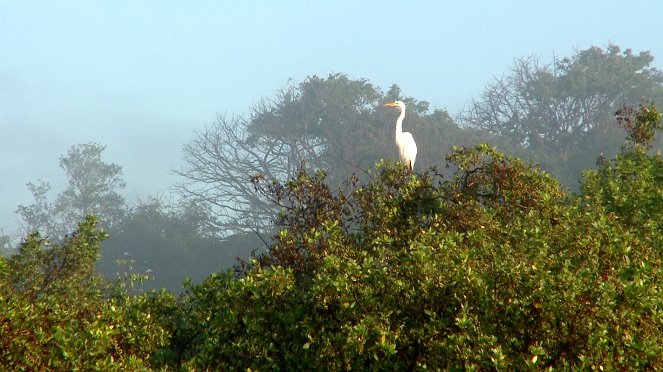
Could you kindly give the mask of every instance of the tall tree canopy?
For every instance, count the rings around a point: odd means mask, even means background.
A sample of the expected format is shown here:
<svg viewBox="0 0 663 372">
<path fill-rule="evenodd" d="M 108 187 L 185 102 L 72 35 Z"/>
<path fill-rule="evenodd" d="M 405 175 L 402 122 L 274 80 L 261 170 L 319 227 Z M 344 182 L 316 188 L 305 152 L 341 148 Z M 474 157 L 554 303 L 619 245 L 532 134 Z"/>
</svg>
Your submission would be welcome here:
<svg viewBox="0 0 663 372">
<path fill-rule="evenodd" d="M 124 199 L 117 191 L 126 186 L 122 176 L 122 167 L 116 164 L 103 161 L 101 157 L 106 146 L 94 143 L 73 145 L 68 151 L 67 155 L 60 158 L 60 166 L 65 172 L 68 182 L 67 188 L 59 194 L 54 202 L 50 202 L 46 197 L 51 185 L 47 182 L 41 181 L 37 184 L 31 182 L 27 185 L 36 201 L 30 205 L 19 205 L 17 211 L 28 230 L 37 230 L 54 238 L 63 235 L 74 228 L 79 221 L 83 221 L 87 215 L 93 214 L 99 217 L 102 226 L 107 228 L 117 222 L 122 215 L 125 206 Z"/>
<path fill-rule="evenodd" d="M 617 46 L 611 45 L 605 49 L 594 47 L 579 52 L 573 56 L 556 61 L 551 65 L 541 65 L 536 58 L 519 59 L 510 74 L 488 85 L 482 94 L 461 115 L 461 122 L 465 126 L 486 131 L 493 135 L 506 139 L 517 154 L 533 160 L 558 176 L 564 184 L 573 185 L 579 177 L 580 171 L 590 166 L 601 153 L 612 156 L 624 138 L 624 134 L 613 125 L 613 113 L 624 104 L 636 104 L 642 101 L 661 101 L 663 97 L 663 73 L 650 66 L 653 56 L 646 51 L 635 55 L 629 48 L 623 51 Z"/>
<path fill-rule="evenodd" d="M 219 117 L 216 122 L 198 133 L 195 139 L 184 148 L 185 166 L 176 172 L 185 179 L 180 188 L 184 197 L 208 208 L 215 217 L 213 224 L 222 235 L 234 232 L 261 231 L 271 229 L 277 209 L 257 192 L 250 181 L 252 176 L 283 181 L 295 175 L 304 161 L 306 169 L 325 169 L 331 183 L 338 184 L 351 174 L 368 168 L 381 159 L 398 159 L 394 143 L 395 113 L 380 107 L 383 102 L 401 99 L 409 106 L 405 122 L 406 129 L 413 133 L 420 149 L 416 166 L 421 169 L 440 163 L 452 144 L 465 144 L 471 136 L 461 136 L 461 130 L 445 111 L 438 110 L 431 113 L 427 102 L 402 96 L 399 86 L 394 85 L 385 93 L 365 79 L 353 80 L 342 74 L 333 74 L 326 78 L 310 77 L 299 84 L 291 84 L 278 93 L 275 98 L 263 101 L 252 109 L 248 117 Z"/>
</svg>

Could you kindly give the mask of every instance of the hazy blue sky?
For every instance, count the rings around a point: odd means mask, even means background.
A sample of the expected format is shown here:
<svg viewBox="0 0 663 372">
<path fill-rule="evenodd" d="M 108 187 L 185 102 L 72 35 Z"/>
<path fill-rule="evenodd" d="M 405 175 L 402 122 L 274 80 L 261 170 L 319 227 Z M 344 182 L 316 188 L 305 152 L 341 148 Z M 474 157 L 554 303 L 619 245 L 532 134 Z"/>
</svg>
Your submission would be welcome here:
<svg viewBox="0 0 663 372">
<path fill-rule="evenodd" d="M 213 121 L 218 113 L 241 114 L 261 98 L 270 98 L 291 79 L 296 83 L 311 75 L 325 76 L 332 72 L 345 72 L 352 78 L 365 78 L 386 90 L 394 82 L 407 94 L 455 114 L 493 78 L 508 72 L 515 58 L 534 55 L 549 63 L 554 55 L 562 57 L 593 45 L 605 46 L 611 43 L 639 52 L 648 49 L 656 58 L 654 66 L 663 67 L 663 1 L 399 1 L 56 1 L 0 0 L 0 127 L 3 141 L 0 150 L 0 225 L 7 234 L 15 226 L 15 207 L 32 201 L 24 184 L 41 178 L 53 183 L 52 197 L 64 187 L 64 178 L 57 161 L 73 143 L 98 142 L 107 145 L 105 160 L 122 165 L 128 186 L 125 194 L 129 202 L 165 191 L 176 179 L 169 171 L 179 164 L 181 146 L 192 139 L 194 131 Z"/>
</svg>

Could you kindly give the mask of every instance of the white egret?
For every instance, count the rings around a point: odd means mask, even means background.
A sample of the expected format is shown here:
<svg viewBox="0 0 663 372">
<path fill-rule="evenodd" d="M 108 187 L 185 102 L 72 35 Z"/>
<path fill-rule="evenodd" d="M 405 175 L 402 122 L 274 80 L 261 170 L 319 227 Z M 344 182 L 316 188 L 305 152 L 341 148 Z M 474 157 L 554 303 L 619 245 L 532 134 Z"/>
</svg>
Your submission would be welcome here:
<svg viewBox="0 0 663 372">
<path fill-rule="evenodd" d="M 383 106 L 390 107 L 398 107 L 400 110 L 400 115 L 396 121 L 395 138 L 395 142 L 399 151 L 400 161 L 406 165 L 412 170 L 413 170 L 414 165 L 417 153 L 417 147 L 411 132 L 403 132 L 402 127 L 402 123 L 404 119 L 406 106 L 403 101 L 396 101 L 394 102 L 387 103 Z"/>
</svg>

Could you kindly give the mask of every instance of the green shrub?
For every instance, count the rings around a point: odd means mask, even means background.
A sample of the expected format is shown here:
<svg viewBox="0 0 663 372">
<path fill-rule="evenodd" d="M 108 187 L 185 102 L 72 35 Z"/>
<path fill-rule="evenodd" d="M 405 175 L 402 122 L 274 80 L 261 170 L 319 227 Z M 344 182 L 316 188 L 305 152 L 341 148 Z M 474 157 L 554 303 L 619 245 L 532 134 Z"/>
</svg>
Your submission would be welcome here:
<svg viewBox="0 0 663 372">
<path fill-rule="evenodd" d="M 282 227 L 269 254 L 254 261 L 240 279 L 228 274 L 213 276 L 180 301 L 194 311 L 187 321 L 200 326 L 185 365 L 198 369 L 299 369 L 304 368 L 401 370 L 406 369 L 527 369 L 532 368 L 663 369 L 660 232 L 657 227 L 633 226 L 612 209 L 615 204 L 598 197 L 602 183 L 588 175 L 583 195 L 577 199 L 565 194 L 554 178 L 484 145 L 473 148 L 456 149 L 448 159 L 458 170 L 453 178 L 444 182 L 434 171 L 413 175 L 400 165 L 382 164 L 370 175 L 372 182 L 362 186 L 351 180 L 343 190 L 331 191 L 322 172 L 312 176 L 303 172 L 288 184 L 268 183 L 263 190 L 285 209 L 278 220 Z M 658 156 L 643 154 L 638 163 L 659 162 Z M 657 178 L 639 174 L 651 182 L 650 188 L 658 190 Z M 653 202 L 648 217 L 660 212 Z M 620 179 L 621 173 L 604 173 L 596 173 Z M 645 166 L 637 172 L 651 172 Z"/>
<path fill-rule="evenodd" d="M 117 291 L 110 297 L 103 295 L 106 285 L 94 271 L 101 240 L 105 238 L 105 232 L 96 229 L 96 218 L 89 217 L 60 245 L 51 246 L 48 240 L 40 237 L 38 233 L 31 234 L 21 245 L 19 254 L 3 261 L 0 273 L 0 338 L 0 364 L 4 370 L 134 370 L 147 369 L 153 352 L 157 346 L 165 343 L 165 335 L 145 310 L 145 301 L 139 297 L 131 298 Z"/>
</svg>

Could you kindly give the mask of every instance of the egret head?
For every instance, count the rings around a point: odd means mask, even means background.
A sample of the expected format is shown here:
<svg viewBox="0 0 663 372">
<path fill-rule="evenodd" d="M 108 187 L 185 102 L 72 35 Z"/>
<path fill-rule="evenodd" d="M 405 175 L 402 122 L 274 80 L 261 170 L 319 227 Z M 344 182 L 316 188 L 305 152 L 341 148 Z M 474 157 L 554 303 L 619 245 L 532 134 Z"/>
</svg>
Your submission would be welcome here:
<svg viewBox="0 0 663 372">
<path fill-rule="evenodd" d="M 405 109 L 405 105 L 403 101 L 397 101 L 393 102 L 390 102 L 383 105 L 386 107 L 397 107 L 402 111 L 406 110 Z"/>
</svg>

